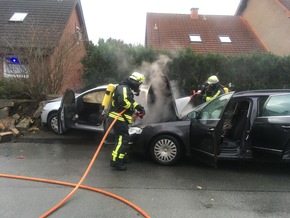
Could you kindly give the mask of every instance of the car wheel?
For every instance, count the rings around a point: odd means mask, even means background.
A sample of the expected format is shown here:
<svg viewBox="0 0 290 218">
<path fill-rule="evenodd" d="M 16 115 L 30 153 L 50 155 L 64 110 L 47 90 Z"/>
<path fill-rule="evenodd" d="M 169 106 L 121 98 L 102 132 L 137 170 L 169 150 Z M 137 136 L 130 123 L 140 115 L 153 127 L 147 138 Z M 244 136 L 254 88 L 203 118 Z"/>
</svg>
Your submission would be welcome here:
<svg viewBox="0 0 290 218">
<path fill-rule="evenodd" d="M 49 129 L 53 131 L 55 133 L 59 134 L 58 125 L 58 113 L 56 112 L 51 113 L 48 117 L 48 125 Z"/>
<path fill-rule="evenodd" d="M 181 147 L 179 141 L 175 138 L 169 135 L 161 135 L 163 136 L 158 136 L 152 143 L 150 147 L 150 153 L 153 160 L 157 163 L 163 165 L 171 165 L 175 164 L 180 160 L 181 156 Z"/>
</svg>

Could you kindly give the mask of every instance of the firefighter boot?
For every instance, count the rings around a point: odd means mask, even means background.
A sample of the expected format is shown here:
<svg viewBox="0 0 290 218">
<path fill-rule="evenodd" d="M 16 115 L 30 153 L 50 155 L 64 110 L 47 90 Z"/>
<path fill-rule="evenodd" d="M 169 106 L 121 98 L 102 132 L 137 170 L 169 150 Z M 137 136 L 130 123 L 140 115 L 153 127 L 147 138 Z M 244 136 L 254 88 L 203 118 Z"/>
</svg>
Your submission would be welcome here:
<svg viewBox="0 0 290 218">
<path fill-rule="evenodd" d="M 112 167 L 117 170 L 124 171 L 128 170 L 127 169 L 127 168 L 124 164 L 122 159 L 118 159 L 115 161 L 111 160 L 110 165 Z"/>
</svg>

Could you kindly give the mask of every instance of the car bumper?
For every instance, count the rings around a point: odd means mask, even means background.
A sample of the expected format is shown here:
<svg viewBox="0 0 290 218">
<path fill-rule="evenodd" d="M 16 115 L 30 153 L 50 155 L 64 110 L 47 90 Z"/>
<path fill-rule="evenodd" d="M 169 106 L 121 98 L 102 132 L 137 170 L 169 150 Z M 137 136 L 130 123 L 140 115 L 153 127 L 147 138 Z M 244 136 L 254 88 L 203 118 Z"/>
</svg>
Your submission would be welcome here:
<svg viewBox="0 0 290 218">
<path fill-rule="evenodd" d="M 47 120 L 49 112 L 50 111 L 44 110 L 42 110 L 41 115 L 41 122 L 43 125 L 47 125 Z"/>
</svg>

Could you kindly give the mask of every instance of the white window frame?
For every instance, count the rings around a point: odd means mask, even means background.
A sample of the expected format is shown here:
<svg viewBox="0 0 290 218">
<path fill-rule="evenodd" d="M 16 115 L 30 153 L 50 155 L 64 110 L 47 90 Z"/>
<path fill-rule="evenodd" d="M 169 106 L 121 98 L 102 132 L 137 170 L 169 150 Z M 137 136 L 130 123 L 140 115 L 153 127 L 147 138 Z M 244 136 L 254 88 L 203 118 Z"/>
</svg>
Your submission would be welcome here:
<svg viewBox="0 0 290 218">
<path fill-rule="evenodd" d="M 229 36 L 227 35 L 219 35 L 219 39 L 221 43 L 232 43 L 232 42 Z"/>
<path fill-rule="evenodd" d="M 28 13 L 15 12 L 12 16 L 9 21 L 18 22 L 22 22 L 26 17 Z"/>
<path fill-rule="evenodd" d="M 202 40 L 200 34 L 189 34 L 189 36 L 190 42 L 197 43 L 202 43 Z"/>
</svg>

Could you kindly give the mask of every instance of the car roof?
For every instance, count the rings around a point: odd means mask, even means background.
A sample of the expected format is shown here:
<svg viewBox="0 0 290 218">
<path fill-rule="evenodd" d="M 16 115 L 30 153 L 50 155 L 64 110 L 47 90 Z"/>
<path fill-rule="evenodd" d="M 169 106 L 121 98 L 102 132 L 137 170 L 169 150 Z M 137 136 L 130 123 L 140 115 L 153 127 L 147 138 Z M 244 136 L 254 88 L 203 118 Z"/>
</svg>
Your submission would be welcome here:
<svg viewBox="0 0 290 218">
<path fill-rule="evenodd" d="M 105 85 L 103 85 L 92 88 L 84 91 L 80 93 L 77 94 L 83 94 L 93 91 L 103 89 L 107 89 L 107 88 L 109 84 Z M 117 86 L 117 84 L 113 84 L 111 85 Z"/>
<path fill-rule="evenodd" d="M 290 89 L 263 89 L 261 90 L 251 90 L 235 92 L 234 95 L 234 97 L 247 97 L 264 96 L 275 95 L 279 94 L 290 93 Z"/>
</svg>

